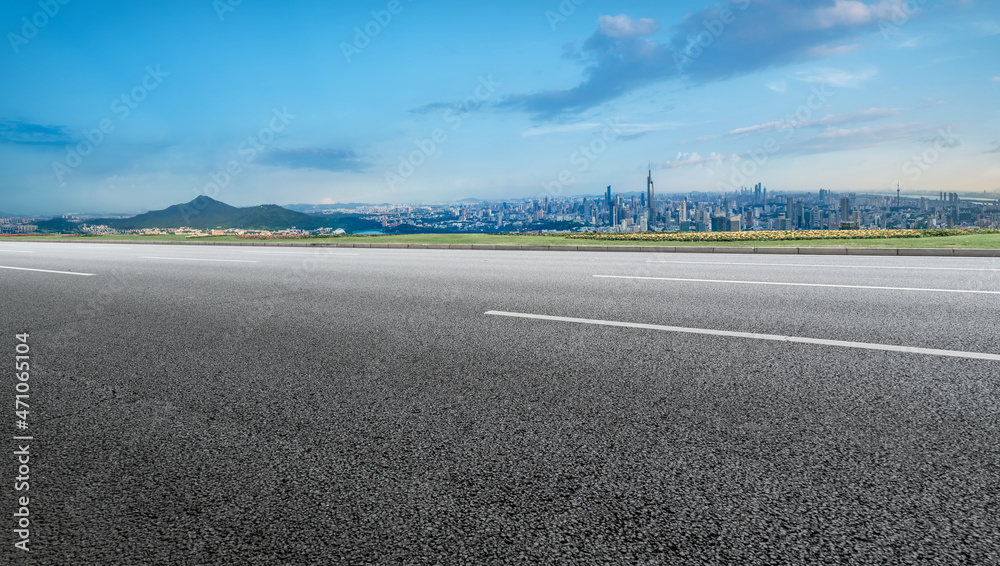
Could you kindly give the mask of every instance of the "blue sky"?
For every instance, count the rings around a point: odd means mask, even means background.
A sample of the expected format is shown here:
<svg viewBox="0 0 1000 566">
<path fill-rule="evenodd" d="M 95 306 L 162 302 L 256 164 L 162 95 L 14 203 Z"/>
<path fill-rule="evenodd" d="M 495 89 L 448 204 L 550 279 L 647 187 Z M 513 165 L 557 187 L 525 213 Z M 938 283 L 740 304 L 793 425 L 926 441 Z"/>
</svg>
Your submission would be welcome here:
<svg viewBox="0 0 1000 566">
<path fill-rule="evenodd" d="M 8 213 L 129 212 L 161 208 L 205 194 L 234 205 L 342 202 L 414 202 L 598 194 L 609 184 L 617 191 L 642 190 L 649 165 L 659 193 L 732 190 L 760 182 L 775 191 L 888 191 L 899 182 L 906 193 L 1000 191 L 1000 3 L 980 0 L 751 0 L 666 2 L 569 0 L 468 3 L 401 0 L 342 3 L 311 1 L 209 0 L 143 3 L 70 0 L 9 0 L 0 7 L 0 69 L 6 85 L 0 94 L 0 210 Z"/>
</svg>

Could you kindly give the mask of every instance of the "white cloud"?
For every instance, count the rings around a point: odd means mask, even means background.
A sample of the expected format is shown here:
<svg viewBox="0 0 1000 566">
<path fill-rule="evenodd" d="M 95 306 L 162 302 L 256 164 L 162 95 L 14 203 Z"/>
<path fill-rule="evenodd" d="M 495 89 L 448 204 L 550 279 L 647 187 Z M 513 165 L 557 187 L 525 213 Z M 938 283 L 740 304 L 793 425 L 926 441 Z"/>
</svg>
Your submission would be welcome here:
<svg viewBox="0 0 1000 566">
<path fill-rule="evenodd" d="M 525 137 L 565 133 L 572 133 L 591 130 L 598 128 L 606 128 L 610 126 L 615 129 L 615 134 L 627 137 L 633 137 L 651 132 L 675 129 L 685 124 L 674 122 L 640 123 L 628 123 L 616 121 L 612 123 L 598 123 L 592 122 L 536 127 L 523 131 L 520 136 Z"/>
<path fill-rule="evenodd" d="M 743 134 L 746 135 L 759 132 L 776 130 L 790 127 L 790 122 L 780 121 L 773 121 L 771 122 L 745 127 L 735 129 L 728 132 L 728 135 L 739 135 Z"/>
<path fill-rule="evenodd" d="M 811 58 L 827 58 L 848 53 L 858 48 L 860 44 L 848 44 L 844 45 L 820 45 L 812 48 L 806 51 L 806 55 Z"/>
<path fill-rule="evenodd" d="M 912 141 L 918 136 L 934 133 L 933 129 L 924 124 L 912 123 L 894 124 L 864 127 L 852 129 L 833 129 L 816 136 L 799 144 L 789 147 L 789 151 L 793 153 L 820 153 L 832 151 L 839 151 L 884 145 L 905 141 Z"/>
<path fill-rule="evenodd" d="M 900 0 L 883 0 L 871 5 L 855 0 L 836 0 L 833 6 L 816 10 L 814 17 L 816 26 L 822 29 L 832 28 L 838 26 L 857 26 L 867 24 L 879 19 L 887 19 L 892 17 L 896 10 L 901 9 L 904 3 Z"/>
<path fill-rule="evenodd" d="M 657 20 L 646 18 L 636 20 L 625 14 L 621 14 L 617 16 L 611 16 L 605 15 L 600 17 L 598 21 L 600 32 L 607 37 L 619 39 L 626 38 L 632 38 L 641 36 L 650 35 L 659 31 L 659 23 Z"/>
<path fill-rule="evenodd" d="M 945 63 L 966 58 L 968 55 L 953 55 L 947 56 L 938 57 L 931 59 L 930 64 L 938 64 Z"/>
<path fill-rule="evenodd" d="M 915 49 L 933 46 L 943 43 L 943 39 L 939 35 L 933 34 L 923 34 L 921 35 L 915 36 L 900 43 L 897 47 L 908 49 Z"/>
<path fill-rule="evenodd" d="M 796 77 L 799 81 L 816 84 L 824 84 L 835 87 L 844 88 L 859 88 L 863 82 L 875 76 L 878 72 L 875 67 L 869 67 L 858 72 L 854 73 L 834 68 L 822 68 L 815 70 L 812 74 Z"/>
<path fill-rule="evenodd" d="M 785 130 L 791 128 L 806 128 L 829 127 L 853 122 L 870 121 L 886 117 L 895 116 L 904 111 L 899 108 L 870 108 L 850 112 L 828 115 L 822 118 L 812 120 L 792 121 L 776 121 L 735 129 L 729 132 L 728 135 L 747 135 L 766 131 Z"/>
<path fill-rule="evenodd" d="M 991 81 L 996 82 L 1000 82 L 1000 76 L 995 76 L 991 78 Z"/>
<path fill-rule="evenodd" d="M 982 21 L 974 24 L 975 29 L 981 34 L 987 36 L 1000 35 L 1000 24 L 993 21 Z"/>
<path fill-rule="evenodd" d="M 783 93 L 787 92 L 787 82 L 783 80 L 775 81 L 767 84 L 766 87 L 774 92 Z"/>
<path fill-rule="evenodd" d="M 713 152 L 706 156 L 701 156 L 698 152 L 688 153 L 680 152 L 673 161 L 667 161 L 661 164 L 657 169 L 672 169 L 691 166 L 700 167 L 707 165 L 715 165 L 720 164 L 726 161 L 735 161 L 739 159 L 737 155 L 725 155 Z"/>
<path fill-rule="evenodd" d="M 678 122 L 658 122 L 656 123 L 620 123 L 616 125 L 625 135 L 647 133 L 655 131 L 671 130 L 686 125 Z"/>
<path fill-rule="evenodd" d="M 578 123 L 576 124 L 570 124 L 555 126 L 548 126 L 532 128 L 521 133 L 522 137 L 528 137 L 532 136 L 553 134 L 560 133 L 569 133 L 589 130 L 601 126 L 599 123 Z"/>
<path fill-rule="evenodd" d="M 897 108 L 871 108 L 867 109 L 837 114 L 829 115 L 819 119 L 792 123 L 794 127 L 827 127 L 856 122 L 872 121 L 887 117 L 895 116 L 903 112 L 903 109 Z"/>
</svg>

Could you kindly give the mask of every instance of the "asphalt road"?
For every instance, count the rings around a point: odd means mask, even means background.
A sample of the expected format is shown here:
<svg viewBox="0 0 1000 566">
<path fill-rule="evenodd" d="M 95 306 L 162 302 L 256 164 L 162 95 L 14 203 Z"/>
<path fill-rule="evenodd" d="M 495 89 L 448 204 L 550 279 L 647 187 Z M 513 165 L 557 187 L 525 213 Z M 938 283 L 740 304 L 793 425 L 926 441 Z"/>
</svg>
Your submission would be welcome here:
<svg viewBox="0 0 1000 566">
<path fill-rule="evenodd" d="M 999 564 L 1000 544 L 1000 259 L 360 249 L 297 249 L 2 242 L 0 266 L 50 271 L 0 270 L 4 354 L 13 365 L 18 331 L 30 333 L 30 411 L 27 431 L 14 429 L 14 376 L 7 372 L 1 402 L 12 435 L 30 435 L 30 554 L 15 548 L 17 441 L 9 440 L 0 501 L 5 539 L 0 562 L 35 564 L 485 564 L 597 564 L 782 563 Z M 906 349 L 948 350 L 950 356 Z M 582 319 L 548 320 L 511 314 Z"/>
</svg>

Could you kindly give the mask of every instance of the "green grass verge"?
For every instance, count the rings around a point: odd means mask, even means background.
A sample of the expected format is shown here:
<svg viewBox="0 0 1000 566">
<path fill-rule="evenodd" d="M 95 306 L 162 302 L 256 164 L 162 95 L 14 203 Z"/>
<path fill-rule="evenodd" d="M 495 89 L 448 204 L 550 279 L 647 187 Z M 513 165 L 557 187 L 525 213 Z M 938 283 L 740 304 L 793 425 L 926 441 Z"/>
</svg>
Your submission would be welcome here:
<svg viewBox="0 0 1000 566">
<path fill-rule="evenodd" d="M 957 248 L 1000 249 L 1000 234 L 982 234 L 912 238 L 814 240 L 725 242 L 683 242 L 661 241 L 656 242 L 571 239 L 560 235 L 538 234 L 418 234 L 412 235 L 356 236 L 318 237 L 295 239 L 269 240 L 273 242 L 317 243 L 332 242 L 447 244 L 510 244 L 543 245 L 657 246 L 758 247 L 850 247 L 873 248 Z M 30 235 L 0 237 L 0 242 L 26 241 L 124 242 L 147 241 L 170 241 L 245 242 L 249 240 L 232 236 L 219 236 L 196 238 L 169 235 L 159 236 L 125 235 L 91 236 Z"/>
</svg>

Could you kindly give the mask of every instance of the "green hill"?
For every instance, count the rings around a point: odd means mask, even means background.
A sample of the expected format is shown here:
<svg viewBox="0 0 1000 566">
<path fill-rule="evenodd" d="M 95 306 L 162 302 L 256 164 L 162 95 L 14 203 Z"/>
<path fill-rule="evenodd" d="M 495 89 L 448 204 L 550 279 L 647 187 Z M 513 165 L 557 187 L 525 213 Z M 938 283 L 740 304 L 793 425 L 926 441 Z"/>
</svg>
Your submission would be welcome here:
<svg viewBox="0 0 1000 566">
<path fill-rule="evenodd" d="M 226 228 L 236 228 L 270 230 L 278 230 L 292 227 L 303 230 L 312 230 L 330 226 L 324 218 L 290 210 L 271 204 L 259 206 L 239 209 L 240 214 L 232 220 L 233 225 Z"/>
<path fill-rule="evenodd" d="M 381 225 L 377 222 L 362 220 L 358 215 L 342 214 L 313 215 L 295 211 L 272 204 L 240 208 L 229 205 L 205 196 L 200 196 L 189 202 L 175 205 L 162 210 L 152 211 L 129 218 L 122 219 L 104 218 L 88 220 L 87 225 L 105 225 L 115 229 L 128 230 L 151 228 L 165 229 L 186 227 L 203 230 L 224 229 L 268 230 L 273 231 L 294 228 L 304 230 L 313 230 L 323 228 L 342 228 L 348 232 L 380 229 Z M 49 232 L 77 232 L 79 225 L 59 218 L 39 223 L 39 230 Z"/>
<path fill-rule="evenodd" d="M 81 223 L 72 222 L 60 217 L 46 220 L 36 222 L 38 232 L 45 233 L 72 233 L 77 231 Z"/>
<path fill-rule="evenodd" d="M 212 229 L 218 227 L 228 228 L 233 221 L 240 216 L 240 209 L 218 201 L 206 196 L 199 196 L 190 202 L 171 206 L 162 210 L 152 211 L 126 219 L 99 219 L 90 221 L 91 224 L 102 224 L 118 229 L 165 228 L 174 228 L 187 227 L 201 229 Z"/>
</svg>

